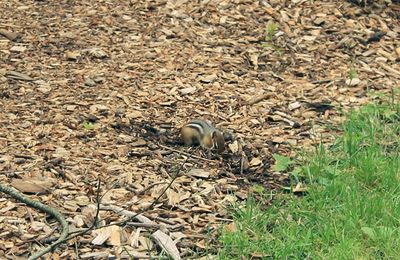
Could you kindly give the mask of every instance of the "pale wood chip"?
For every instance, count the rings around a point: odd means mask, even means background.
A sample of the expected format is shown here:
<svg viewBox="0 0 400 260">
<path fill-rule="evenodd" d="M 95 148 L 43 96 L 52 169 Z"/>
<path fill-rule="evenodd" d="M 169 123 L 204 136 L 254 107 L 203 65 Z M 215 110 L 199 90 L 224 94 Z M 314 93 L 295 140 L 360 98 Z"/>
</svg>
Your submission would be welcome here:
<svg viewBox="0 0 400 260">
<path fill-rule="evenodd" d="M 6 77 L 7 77 L 18 80 L 27 81 L 33 81 L 36 80 L 32 78 L 25 74 L 19 72 L 13 71 L 9 71 L 6 73 Z"/>
<path fill-rule="evenodd" d="M 157 244 L 165 250 L 172 258 L 177 260 L 180 259 L 181 259 L 178 248 L 176 246 L 171 237 L 159 230 L 155 232 L 150 236 L 157 242 Z"/>
<path fill-rule="evenodd" d="M 23 193 L 36 193 L 41 194 L 50 192 L 50 189 L 52 185 L 52 183 L 56 183 L 51 181 L 41 180 L 33 178 L 26 178 L 22 179 L 13 179 L 11 183 L 11 187 L 12 186 Z"/>
<path fill-rule="evenodd" d="M 2 29 L 0 29 L 0 34 L 7 38 L 8 39 L 12 41 L 17 41 L 21 36 L 21 34 L 17 33 Z"/>
</svg>

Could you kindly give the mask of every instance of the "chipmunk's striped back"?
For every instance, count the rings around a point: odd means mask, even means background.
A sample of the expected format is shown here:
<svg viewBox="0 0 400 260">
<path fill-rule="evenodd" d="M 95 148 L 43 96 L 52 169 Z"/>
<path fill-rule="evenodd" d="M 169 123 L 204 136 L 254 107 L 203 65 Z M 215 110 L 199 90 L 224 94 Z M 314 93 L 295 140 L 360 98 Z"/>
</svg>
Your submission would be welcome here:
<svg viewBox="0 0 400 260">
<path fill-rule="evenodd" d="M 181 134 L 182 138 L 186 145 L 191 145 L 200 144 L 203 148 L 210 149 L 215 149 L 219 152 L 222 152 L 224 149 L 224 138 L 222 133 L 218 129 L 214 128 L 211 124 L 206 121 L 198 119 L 194 119 L 185 125 L 181 130 Z"/>
</svg>

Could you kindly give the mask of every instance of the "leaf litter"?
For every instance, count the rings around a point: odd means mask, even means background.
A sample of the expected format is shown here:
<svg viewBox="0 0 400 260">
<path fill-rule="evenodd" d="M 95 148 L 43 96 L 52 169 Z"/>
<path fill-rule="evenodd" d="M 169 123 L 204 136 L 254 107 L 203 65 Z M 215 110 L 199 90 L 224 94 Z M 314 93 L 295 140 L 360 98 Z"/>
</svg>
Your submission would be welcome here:
<svg viewBox="0 0 400 260">
<path fill-rule="evenodd" d="M 0 182 L 15 187 L 32 198 L 60 210 L 66 217 L 72 231 L 87 227 L 93 223 L 96 210 L 96 182 L 100 180 L 103 199 L 99 219 L 101 225 L 109 225 L 77 238 L 75 244 L 70 242 L 57 248 L 50 258 L 68 257 L 81 259 L 115 257 L 126 259 L 130 257 L 150 258 L 165 250 L 173 259 L 216 255 L 218 247 L 215 237 L 222 224 L 232 229 L 233 225 L 227 209 L 231 204 L 245 200 L 254 185 L 268 189 L 279 189 L 287 185 L 289 174 L 280 172 L 272 155 L 280 154 L 290 159 L 298 148 L 307 148 L 319 143 L 322 135 L 329 143 L 333 125 L 339 124 L 342 119 L 340 111 L 357 107 L 371 101 L 370 90 L 386 93 L 399 86 L 400 77 L 399 4 L 377 1 L 372 5 L 361 6 L 344 1 L 267 1 L 227 0 L 209 1 L 88 1 L 80 3 L 73 1 L 1 1 L 0 6 L 3 14 L 0 20 Z M 57 223 L 40 212 L 2 196 L 0 200 L 0 258 L 24 258 L 41 247 L 41 241 L 59 233 Z M 178 138 L 178 128 L 193 118 L 209 119 L 228 133 L 226 151 L 221 157 L 199 150 L 188 150 Z M 123 227 L 112 225 L 151 205 L 160 194 L 160 200 L 150 209 Z M 161 194 L 185 160 L 183 175 L 178 177 L 165 194 Z M 303 192 L 307 187 L 297 185 L 294 192 Z"/>
</svg>

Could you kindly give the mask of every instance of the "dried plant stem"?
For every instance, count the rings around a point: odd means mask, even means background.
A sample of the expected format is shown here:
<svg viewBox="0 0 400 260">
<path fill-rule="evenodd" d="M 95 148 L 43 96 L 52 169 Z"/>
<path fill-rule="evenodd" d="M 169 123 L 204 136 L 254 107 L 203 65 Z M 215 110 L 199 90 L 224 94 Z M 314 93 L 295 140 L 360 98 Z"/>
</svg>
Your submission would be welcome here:
<svg viewBox="0 0 400 260">
<path fill-rule="evenodd" d="M 62 228 L 61 234 L 59 238 L 54 243 L 43 249 L 30 256 L 27 260 L 36 259 L 49 252 L 54 248 L 56 244 L 58 244 L 63 241 L 67 237 L 69 230 L 68 224 L 63 215 L 53 208 L 43 204 L 37 201 L 34 201 L 27 197 L 22 194 L 18 191 L 13 188 L 5 186 L 0 183 L 0 191 L 23 203 L 24 203 L 30 207 L 34 208 L 47 213 L 55 218 L 60 224 Z"/>
</svg>

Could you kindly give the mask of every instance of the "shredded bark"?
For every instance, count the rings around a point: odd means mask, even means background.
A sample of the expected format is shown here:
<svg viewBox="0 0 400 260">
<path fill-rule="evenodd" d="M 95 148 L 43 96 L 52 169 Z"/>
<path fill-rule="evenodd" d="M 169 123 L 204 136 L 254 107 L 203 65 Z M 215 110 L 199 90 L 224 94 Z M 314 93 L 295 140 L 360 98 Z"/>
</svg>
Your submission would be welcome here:
<svg viewBox="0 0 400 260">
<path fill-rule="evenodd" d="M 2 186 L 13 187 L 64 215 L 71 232 L 85 230 L 96 222 L 99 229 L 84 233 L 45 256 L 51 258 L 95 258 L 139 256 L 152 259 L 166 249 L 175 258 L 210 256 L 217 254 L 218 246 L 217 236 L 221 226 L 231 224 L 229 205 L 245 201 L 250 193 L 257 197 L 261 188 L 266 191 L 289 188 L 289 172 L 274 171 L 273 153 L 293 157 L 301 149 L 311 149 L 322 140 L 329 143 L 340 130 L 343 112 L 384 96 L 397 98 L 400 79 L 400 7 L 397 1 L 307 1 L 303 0 L 279 1 L 218 0 L 190 1 L 183 0 L 79 1 L 0 1 L 0 182 Z M 44 247 L 38 239 L 59 234 L 57 222 L 46 219 L 47 213 L 30 209 L 8 197 L 0 197 L 0 258 L 29 257 L 31 253 Z M 220 156 L 202 150 L 185 147 L 179 137 L 179 128 L 193 118 L 204 118 L 225 131 L 226 151 Z M 135 213 L 148 208 L 142 215 L 153 223 L 146 226 L 136 218 L 115 228 L 114 223 L 122 223 L 127 217 L 112 210 L 100 210 L 96 221 L 97 180 L 101 182 L 101 203 Z M 150 236 L 158 230 L 168 237 L 169 249 L 158 246 L 156 239 Z M 162 194 L 182 165 L 182 173 Z M 307 188 L 298 184 L 293 192 L 302 192 Z"/>
</svg>

